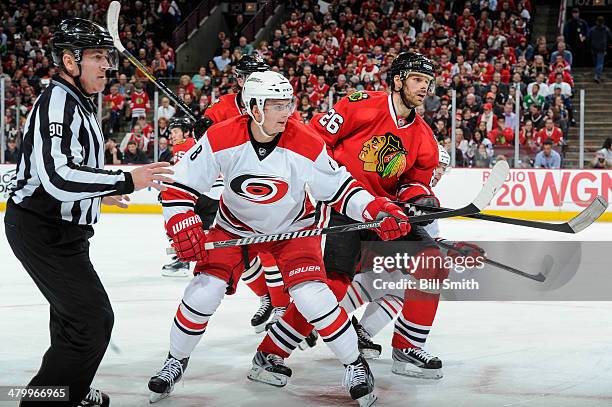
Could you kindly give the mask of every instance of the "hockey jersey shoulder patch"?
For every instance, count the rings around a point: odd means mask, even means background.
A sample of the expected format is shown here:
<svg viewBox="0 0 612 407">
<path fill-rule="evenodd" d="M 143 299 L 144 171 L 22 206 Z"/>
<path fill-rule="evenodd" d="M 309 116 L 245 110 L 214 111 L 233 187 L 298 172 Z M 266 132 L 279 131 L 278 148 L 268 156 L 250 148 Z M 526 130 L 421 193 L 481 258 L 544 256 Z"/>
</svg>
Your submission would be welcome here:
<svg viewBox="0 0 612 407">
<path fill-rule="evenodd" d="M 358 102 L 369 98 L 369 94 L 363 91 L 357 91 L 347 96 L 347 99 L 351 102 Z"/>
</svg>

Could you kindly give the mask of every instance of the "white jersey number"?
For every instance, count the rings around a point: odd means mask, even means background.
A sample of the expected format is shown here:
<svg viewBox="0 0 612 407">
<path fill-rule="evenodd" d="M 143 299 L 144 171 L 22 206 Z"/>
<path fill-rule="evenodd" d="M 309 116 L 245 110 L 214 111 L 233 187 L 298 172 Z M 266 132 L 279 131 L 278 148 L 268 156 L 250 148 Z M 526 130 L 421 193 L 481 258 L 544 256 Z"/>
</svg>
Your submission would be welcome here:
<svg viewBox="0 0 612 407">
<path fill-rule="evenodd" d="M 328 112 L 327 114 L 323 116 L 319 119 L 319 123 L 331 134 L 336 134 L 339 130 L 340 126 L 344 123 L 344 118 L 339 114 L 332 108 Z"/>
</svg>

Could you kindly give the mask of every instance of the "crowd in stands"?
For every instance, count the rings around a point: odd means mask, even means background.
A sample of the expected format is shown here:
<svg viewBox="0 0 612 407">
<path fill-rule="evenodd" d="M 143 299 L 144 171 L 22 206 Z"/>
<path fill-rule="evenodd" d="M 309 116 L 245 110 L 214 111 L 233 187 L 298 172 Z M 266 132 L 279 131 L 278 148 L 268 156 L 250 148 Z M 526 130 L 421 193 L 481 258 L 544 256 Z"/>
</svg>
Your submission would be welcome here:
<svg viewBox="0 0 612 407">
<path fill-rule="evenodd" d="M 245 40 L 237 44 L 226 38 L 225 33 L 219 33 L 219 46 L 215 58 L 198 72 L 211 85 L 201 89 L 211 102 L 211 95 L 236 91 L 231 68 L 243 54 L 251 52 L 258 54 L 271 66 L 288 77 L 295 89 L 298 111 L 307 123 L 316 113 L 326 111 L 340 98 L 359 90 L 387 90 L 387 70 L 394 57 L 403 50 L 417 51 L 430 57 L 438 66 L 435 91 L 427 95 L 423 108 L 419 112 L 430 125 L 440 143 L 451 149 L 451 107 L 452 90 L 456 91 L 457 103 L 456 120 L 456 166 L 490 167 L 498 159 L 512 159 L 515 133 L 521 145 L 521 165 L 525 167 L 542 164 L 535 156 L 549 139 L 553 144 L 553 156 L 562 150 L 570 127 L 574 123 L 572 100 L 573 93 L 572 56 L 561 35 L 551 44 L 544 37 L 532 38 L 532 5 L 530 0 L 514 0 L 453 2 L 453 8 L 443 0 L 428 2 L 404 1 L 335 1 L 324 14 L 316 2 L 302 1 L 293 10 L 268 41 L 262 41 L 253 48 L 245 47 Z M 520 95 L 518 116 L 516 112 L 516 94 Z"/>
<path fill-rule="evenodd" d="M 38 95 L 46 88 L 57 71 L 52 62 L 49 42 L 58 23 L 67 17 L 79 17 L 106 25 L 105 18 L 110 0 L 61 1 L 53 0 L 30 2 L 12 0 L 0 3 L 0 78 L 5 78 L 5 132 L 7 139 L 5 154 L 5 162 L 16 162 L 19 152 L 19 137 L 27 115 Z M 170 35 L 183 16 L 190 12 L 191 2 L 178 0 L 138 0 L 131 2 L 123 2 L 119 22 L 119 30 L 123 44 L 147 66 L 155 76 L 173 76 L 175 69 L 174 51 L 170 46 Z M 108 128 L 104 128 L 106 135 L 118 131 L 128 114 L 131 119 L 129 133 L 135 133 L 134 138 L 147 131 L 147 126 L 137 125 L 140 116 L 147 114 L 151 107 L 149 96 L 152 89 L 145 77 L 137 72 L 127 59 L 123 59 L 118 70 L 109 81 L 109 92 L 103 99 L 109 110 Z M 126 142 L 124 151 L 119 151 L 119 157 L 124 156 L 129 147 Z M 118 158 L 114 163 L 124 163 L 125 159 Z M 150 154 L 145 160 L 153 159 Z"/>
<path fill-rule="evenodd" d="M 544 37 L 532 38 L 533 10 L 532 0 L 492 0 L 448 2 L 443 0 L 421 2 L 412 0 L 378 1 L 336 0 L 324 11 L 316 1 L 288 1 L 289 16 L 267 40 L 252 45 L 238 30 L 218 33 L 216 55 L 193 75 L 177 75 L 174 51 L 169 44 L 168 34 L 187 12 L 188 2 L 157 0 L 123 5 L 120 23 L 120 34 L 126 47 L 143 62 L 156 77 L 178 77 L 177 95 L 199 115 L 220 95 L 239 91 L 234 67 L 243 55 L 257 54 L 276 70 L 288 77 L 294 87 L 298 111 L 306 123 L 318 112 L 325 112 L 340 98 L 359 90 L 387 90 L 387 70 L 396 54 L 405 50 L 422 52 L 437 64 L 436 90 L 428 95 L 418 113 L 429 123 L 440 143 L 451 151 L 451 92 L 456 90 L 456 166 L 491 167 L 499 159 L 512 159 L 516 133 L 521 147 L 521 166 L 557 167 L 570 127 L 574 124 L 573 93 L 574 34 L 570 27 L 564 35 L 549 41 Z M 45 3 L 32 3 L 22 6 L 4 5 L 0 31 L 4 51 L 1 75 L 10 79 L 7 121 L 9 134 L 18 135 L 14 109 L 21 109 L 21 125 L 33 102 L 55 71 L 48 56 L 48 41 L 59 20 L 67 16 L 80 16 L 101 22 L 108 0 L 61 3 L 50 0 Z M 141 163 L 169 155 L 168 120 L 175 115 L 185 114 L 163 97 L 158 108 L 159 157 L 153 157 L 152 84 L 124 58 L 109 84 L 104 100 L 106 111 L 104 133 L 112 136 L 107 145 L 107 163 Z M 543 151 L 546 159 L 537 159 L 537 154 Z"/>
</svg>

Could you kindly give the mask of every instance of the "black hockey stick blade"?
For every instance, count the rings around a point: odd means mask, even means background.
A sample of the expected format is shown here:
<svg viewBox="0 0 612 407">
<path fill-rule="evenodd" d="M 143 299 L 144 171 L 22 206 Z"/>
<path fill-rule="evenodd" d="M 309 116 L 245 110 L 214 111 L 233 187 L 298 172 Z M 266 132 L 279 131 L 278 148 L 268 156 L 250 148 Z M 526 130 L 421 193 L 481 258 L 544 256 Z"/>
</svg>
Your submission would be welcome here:
<svg viewBox="0 0 612 407">
<path fill-rule="evenodd" d="M 587 207 L 573 218 L 566 222 L 562 223 L 551 223 L 539 221 L 535 221 L 505 217 L 480 213 L 469 215 L 466 217 L 477 219 L 500 223 L 522 226 L 533 228 L 573 234 L 577 233 L 585 229 L 597 220 L 606 210 L 608 206 L 608 202 L 601 196 L 597 196 Z M 408 204 L 420 210 L 431 212 L 439 212 L 448 210 L 447 208 Z"/>
<path fill-rule="evenodd" d="M 197 117 L 191 108 L 190 108 L 171 90 L 161 81 L 151 74 L 146 67 L 123 46 L 120 39 L 118 29 L 118 22 L 121 6 L 120 1 L 112 1 L 107 11 L 107 28 L 113 40 L 113 44 L 117 50 L 133 64 L 137 68 L 155 85 L 178 106 L 194 121 L 197 121 Z"/>
<path fill-rule="evenodd" d="M 499 161 L 492 169 L 489 177 L 474 201 L 464 207 L 457 209 L 453 209 L 412 217 L 407 221 L 410 223 L 416 223 L 451 217 L 462 216 L 478 213 L 487 206 L 498 190 L 503 184 L 509 172 L 509 167 L 506 161 Z M 262 235 L 256 235 L 235 239 L 205 243 L 205 250 L 238 246 L 307 237 L 376 228 L 380 226 L 382 219 L 373 221 L 336 226 L 318 229 L 310 229 L 284 233 Z M 174 254 L 174 248 L 167 248 L 167 254 Z"/>
<path fill-rule="evenodd" d="M 498 262 L 487 257 L 483 256 L 481 260 L 485 263 L 526 278 L 540 282 L 545 282 L 546 276 L 541 272 L 535 275 L 520 270 L 508 265 Z M 440 246 L 449 250 L 458 251 L 452 245 L 443 241 L 437 240 L 436 239 L 436 243 Z"/>
</svg>

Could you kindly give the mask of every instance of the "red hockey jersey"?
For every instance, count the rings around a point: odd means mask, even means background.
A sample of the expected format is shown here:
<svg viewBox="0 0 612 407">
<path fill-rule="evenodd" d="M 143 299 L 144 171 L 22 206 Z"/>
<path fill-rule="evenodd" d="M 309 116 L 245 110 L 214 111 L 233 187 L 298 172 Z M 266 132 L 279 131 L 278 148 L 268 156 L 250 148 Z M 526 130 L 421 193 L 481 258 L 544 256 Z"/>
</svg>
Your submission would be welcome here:
<svg viewBox="0 0 612 407">
<path fill-rule="evenodd" d="M 173 164 L 177 164 L 180 160 L 190 148 L 194 146 L 195 140 L 191 137 L 187 137 L 181 143 L 177 144 L 173 144 L 172 148 L 173 156 L 172 161 L 173 159 Z"/>
<path fill-rule="evenodd" d="M 428 186 L 438 163 L 438 146 L 431 129 L 421 117 L 413 112 L 407 120 L 397 117 L 391 96 L 385 92 L 377 91 L 360 91 L 339 100 L 327 114 L 319 114 L 311 120 L 309 125 L 326 141 L 330 156 L 343 166 L 373 194 L 395 199 L 403 186 L 417 182 Z"/>
<path fill-rule="evenodd" d="M 242 107 L 237 98 L 241 93 L 235 93 L 233 94 L 229 94 L 223 95 L 205 111 L 204 116 L 208 117 L 215 123 L 219 123 L 230 118 L 240 115 L 246 114 L 246 110 Z"/>
</svg>

